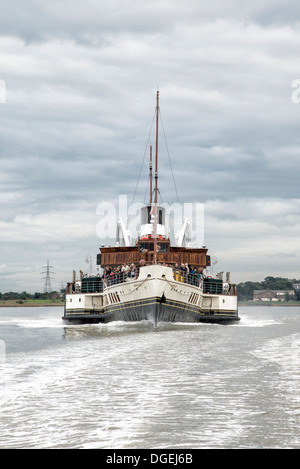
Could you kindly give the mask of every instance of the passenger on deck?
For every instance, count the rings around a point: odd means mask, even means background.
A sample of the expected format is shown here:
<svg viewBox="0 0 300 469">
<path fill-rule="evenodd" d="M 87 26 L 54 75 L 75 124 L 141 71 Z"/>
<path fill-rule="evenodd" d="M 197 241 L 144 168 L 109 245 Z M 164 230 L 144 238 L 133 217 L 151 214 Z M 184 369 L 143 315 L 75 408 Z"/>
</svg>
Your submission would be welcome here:
<svg viewBox="0 0 300 469">
<path fill-rule="evenodd" d="M 138 271 L 139 269 L 133 263 L 130 265 L 124 263 L 122 267 L 121 265 L 113 269 L 110 267 L 106 267 L 102 276 L 103 280 L 105 280 L 108 286 L 125 282 L 127 280 L 133 279 L 134 278 L 138 275 Z"/>
<path fill-rule="evenodd" d="M 128 264 L 124 263 L 122 267 L 122 272 L 127 276 L 130 271 L 130 268 Z"/>
<path fill-rule="evenodd" d="M 133 278 L 136 276 L 135 267 L 135 265 L 133 264 L 131 264 L 130 269 L 130 277 Z"/>
</svg>

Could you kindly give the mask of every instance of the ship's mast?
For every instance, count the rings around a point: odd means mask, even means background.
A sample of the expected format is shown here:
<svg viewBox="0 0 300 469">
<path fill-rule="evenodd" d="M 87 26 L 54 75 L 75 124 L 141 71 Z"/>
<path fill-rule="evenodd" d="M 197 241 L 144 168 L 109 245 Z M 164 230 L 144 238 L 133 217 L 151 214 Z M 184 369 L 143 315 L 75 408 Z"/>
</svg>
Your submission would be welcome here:
<svg viewBox="0 0 300 469">
<path fill-rule="evenodd" d="M 157 91 L 157 95 L 156 114 L 156 144 L 155 165 L 155 199 L 154 204 L 155 202 L 154 213 L 155 217 L 154 222 L 154 264 L 158 263 L 157 262 L 157 205 L 158 183 L 158 132 L 159 110 L 159 91 Z"/>
<path fill-rule="evenodd" d="M 150 208 L 152 205 L 152 145 L 150 145 L 150 163 L 149 167 L 150 171 Z"/>
</svg>

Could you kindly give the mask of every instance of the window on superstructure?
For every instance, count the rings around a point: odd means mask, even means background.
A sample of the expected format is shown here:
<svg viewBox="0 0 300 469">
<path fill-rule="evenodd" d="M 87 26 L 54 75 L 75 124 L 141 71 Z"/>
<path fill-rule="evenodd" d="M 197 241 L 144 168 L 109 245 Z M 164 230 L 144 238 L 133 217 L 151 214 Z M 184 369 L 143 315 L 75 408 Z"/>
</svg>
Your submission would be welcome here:
<svg viewBox="0 0 300 469">
<path fill-rule="evenodd" d="M 168 245 L 169 247 L 168 243 L 158 243 L 159 251 L 160 252 L 164 252 L 164 253 L 168 252 Z"/>
<path fill-rule="evenodd" d="M 159 210 L 158 223 L 162 225 L 162 210 Z"/>
<path fill-rule="evenodd" d="M 152 243 L 140 243 L 139 247 L 139 251 L 142 252 L 144 250 L 153 251 L 154 249 L 154 244 Z"/>
</svg>

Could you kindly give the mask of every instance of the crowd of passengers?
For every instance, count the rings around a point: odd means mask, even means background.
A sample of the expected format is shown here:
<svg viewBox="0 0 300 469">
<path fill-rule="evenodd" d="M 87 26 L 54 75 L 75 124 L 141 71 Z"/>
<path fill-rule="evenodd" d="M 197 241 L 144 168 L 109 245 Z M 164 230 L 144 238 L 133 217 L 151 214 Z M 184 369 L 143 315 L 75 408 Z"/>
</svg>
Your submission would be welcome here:
<svg viewBox="0 0 300 469">
<path fill-rule="evenodd" d="M 112 284 L 125 282 L 128 279 L 133 279 L 137 277 L 138 273 L 139 267 L 135 266 L 135 264 L 125 264 L 125 263 L 121 266 L 119 266 L 114 269 L 110 267 L 106 267 L 102 276 L 103 280 L 108 284 L 106 285 L 112 285 Z"/>
<path fill-rule="evenodd" d="M 115 268 L 106 267 L 102 276 L 103 279 L 107 285 L 111 285 L 124 282 L 138 277 L 139 267 L 134 264 L 124 264 Z M 183 282 L 198 285 L 202 279 L 207 277 L 203 273 L 203 268 L 198 269 L 191 266 L 187 264 L 175 264 L 174 266 L 166 264 L 160 264 L 163 265 L 173 267 L 173 275 L 175 279 Z"/>
<path fill-rule="evenodd" d="M 203 272 L 203 268 L 198 269 L 185 263 L 180 265 L 176 263 L 174 267 L 173 266 L 174 278 L 177 280 L 187 283 L 199 286 L 200 282 L 206 277 Z"/>
</svg>

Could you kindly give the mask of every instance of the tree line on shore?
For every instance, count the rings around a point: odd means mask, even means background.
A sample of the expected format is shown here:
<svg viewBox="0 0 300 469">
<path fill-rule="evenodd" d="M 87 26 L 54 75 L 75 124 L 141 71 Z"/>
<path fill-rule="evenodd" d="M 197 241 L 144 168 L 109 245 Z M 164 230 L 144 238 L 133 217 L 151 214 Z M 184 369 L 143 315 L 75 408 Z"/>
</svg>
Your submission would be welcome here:
<svg viewBox="0 0 300 469">
<path fill-rule="evenodd" d="M 300 291 L 294 288 L 293 284 L 300 284 L 300 280 L 277 277 L 267 276 L 264 280 L 260 282 L 256 282 L 248 281 L 237 284 L 237 292 L 238 300 L 246 301 L 253 299 L 253 294 L 254 290 L 294 290 L 296 295 L 295 299 L 300 302 Z"/>
<path fill-rule="evenodd" d="M 49 292 L 44 293 L 36 292 L 33 294 L 31 294 L 25 291 L 24 291 L 20 293 L 16 292 L 11 292 L 1 293 L 0 291 L 0 300 L 8 301 L 9 300 L 24 300 L 22 301 L 31 300 L 54 300 L 62 296 L 63 292 L 59 292 L 55 291 Z"/>
</svg>

